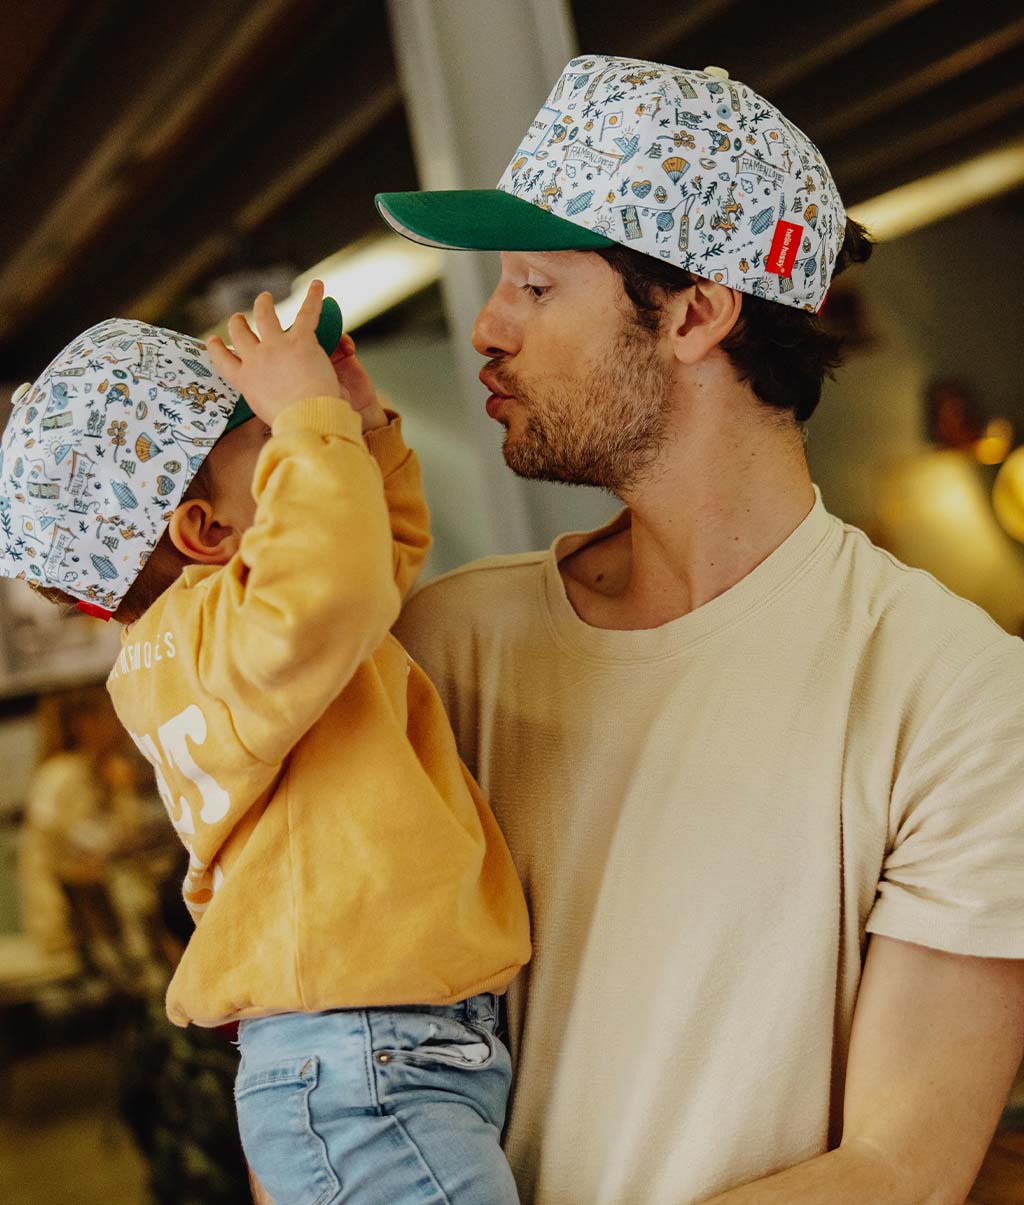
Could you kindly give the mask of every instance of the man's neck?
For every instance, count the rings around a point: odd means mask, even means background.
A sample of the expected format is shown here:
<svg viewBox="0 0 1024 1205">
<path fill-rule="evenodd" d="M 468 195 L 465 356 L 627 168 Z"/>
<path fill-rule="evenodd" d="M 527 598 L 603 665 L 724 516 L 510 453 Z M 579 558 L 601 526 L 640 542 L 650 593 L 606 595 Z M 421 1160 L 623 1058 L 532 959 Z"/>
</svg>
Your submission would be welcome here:
<svg viewBox="0 0 1024 1205">
<path fill-rule="evenodd" d="M 799 435 L 780 426 L 741 421 L 706 433 L 674 439 L 638 488 L 621 496 L 630 509 L 630 525 L 585 544 L 559 562 L 568 598 L 581 619 L 595 627 L 628 630 L 657 627 L 694 610 L 731 588 L 775 550 L 795 529 L 811 510 L 815 496 Z"/>
</svg>

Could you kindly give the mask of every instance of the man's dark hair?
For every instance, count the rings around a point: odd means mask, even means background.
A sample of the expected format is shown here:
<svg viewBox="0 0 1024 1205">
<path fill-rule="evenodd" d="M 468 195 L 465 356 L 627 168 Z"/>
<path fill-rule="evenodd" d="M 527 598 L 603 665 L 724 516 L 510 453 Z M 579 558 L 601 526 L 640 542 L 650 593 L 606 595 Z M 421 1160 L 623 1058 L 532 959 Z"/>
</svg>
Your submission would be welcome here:
<svg viewBox="0 0 1024 1205">
<path fill-rule="evenodd" d="M 823 381 L 841 362 L 842 337 L 830 332 L 814 313 L 744 293 L 739 321 L 720 345 L 743 380 L 748 381 L 760 401 L 780 412 L 791 411 L 799 424 L 807 420 L 819 403 Z M 694 277 L 683 269 L 622 245 L 596 251 L 620 275 L 626 293 L 635 308 L 637 322 L 650 332 L 660 329 L 662 300 L 693 285 Z M 852 264 L 869 259 L 873 245 L 865 228 L 848 218 L 844 239 L 839 251 L 833 278 Z"/>
</svg>

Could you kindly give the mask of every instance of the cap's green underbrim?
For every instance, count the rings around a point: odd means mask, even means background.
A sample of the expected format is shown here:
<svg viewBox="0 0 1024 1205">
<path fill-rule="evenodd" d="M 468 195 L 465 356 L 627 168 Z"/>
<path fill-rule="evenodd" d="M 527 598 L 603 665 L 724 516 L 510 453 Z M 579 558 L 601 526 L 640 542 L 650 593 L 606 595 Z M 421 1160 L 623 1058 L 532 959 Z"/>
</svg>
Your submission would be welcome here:
<svg viewBox="0 0 1024 1205">
<path fill-rule="evenodd" d="M 240 395 L 238 402 L 222 433 L 224 435 L 255 417 L 254 413 L 249 406 L 244 397 Z"/>
<path fill-rule="evenodd" d="M 381 193 L 375 198 L 378 211 L 394 230 L 413 241 L 448 249 L 525 251 L 593 250 L 614 245 L 613 240 L 505 192 L 492 189 Z"/>
<path fill-rule="evenodd" d="M 321 311 L 315 333 L 319 344 L 330 357 L 337 348 L 343 331 L 343 316 L 337 301 L 331 297 L 324 297 L 322 304 Z M 235 409 L 228 421 L 222 434 L 226 434 L 255 416 L 244 397 L 240 395 Z"/>
</svg>

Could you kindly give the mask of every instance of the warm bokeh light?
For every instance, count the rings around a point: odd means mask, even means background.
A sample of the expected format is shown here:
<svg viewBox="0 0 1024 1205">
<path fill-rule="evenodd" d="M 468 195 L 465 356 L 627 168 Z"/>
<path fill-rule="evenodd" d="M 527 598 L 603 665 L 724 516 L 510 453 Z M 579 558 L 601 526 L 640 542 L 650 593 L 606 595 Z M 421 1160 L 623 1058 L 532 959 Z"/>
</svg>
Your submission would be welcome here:
<svg viewBox="0 0 1024 1205">
<path fill-rule="evenodd" d="M 1024 448 L 1012 453 L 1000 471 L 1000 478 L 1009 471 L 1014 475 L 1015 487 L 1009 490 L 1005 479 L 1001 491 L 1009 497 L 998 519 L 994 513 L 986 475 L 968 450 L 934 449 L 923 453 L 894 459 L 879 467 L 876 479 L 877 516 L 881 543 L 901 561 L 930 572 L 953 592 L 980 605 L 1009 631 L 1017 631 L 1024 611 L 1024 557 L 1006 532 L 1024 541 Z"/>
<path fill-rule="evenodd" d="M 979 462 L 986 465 L 996 465 L 1002 463 L 1013 445 L 1014 433 L 1013 425 L 1008 419 L 999 418 L 988 421 L 984 432 L 974 445 L 974 453 Z"/>
<path fill-rule="evenodd" d="M 1003 528 L 1018 541 L 1024 543 L 1024 447 L 1018 447 L 1007 457 L 995 480 L 992 498 L 994 510 Z"/>
<path fill-rule="evenodd" d="M 877 196 L 849 209 L 850 216 L 867 227 L 876 241 L 891 240 L 1014 188 L 1024 180 L 1024 140 L 1019 140 L 1003 147 Z"/>
</svg>

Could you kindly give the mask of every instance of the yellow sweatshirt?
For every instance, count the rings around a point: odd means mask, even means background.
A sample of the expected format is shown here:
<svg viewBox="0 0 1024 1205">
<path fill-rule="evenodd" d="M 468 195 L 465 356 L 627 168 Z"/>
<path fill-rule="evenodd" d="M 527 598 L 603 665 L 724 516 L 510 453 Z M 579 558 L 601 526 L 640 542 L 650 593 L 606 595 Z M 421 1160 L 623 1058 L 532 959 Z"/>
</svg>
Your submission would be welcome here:
<svg viewBox="0 0 1024 1205">
<path fill-rule="evenodd" d="M 445 713 L 432 684 L 389 633 L 430 541 L 416 458 L 403 443 L 398 417 L 363 441 L 360 418 L 345 401 L 322 397 L 297 403 L 278 416 L 255 472 L 256 519 L 232 561 L 221 568 L 192 565 L 122 637 L 122 651 L 107 684 L 119 716 L 153 766 L 172 822 L 192 857 L 183 895 L 198 925 L 167 992 L 169 1019 L 206 1026 L 279 1012 L 455 1002 L 482 991 L 501 992 L 531 954 L 525 901 L 506 844 L 477 785 L 461 763 Z"/>
</svg>

